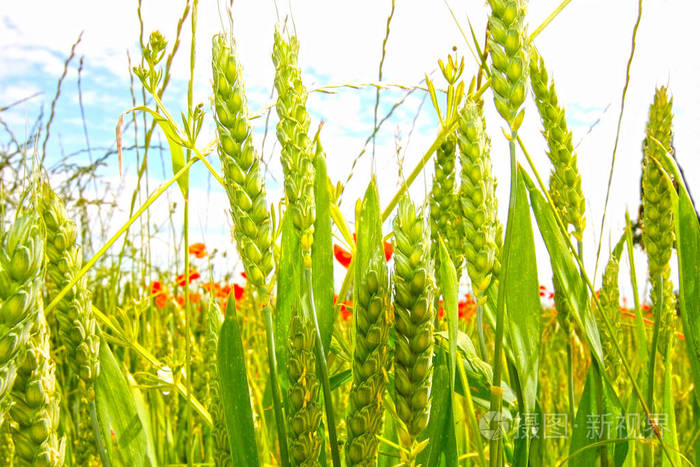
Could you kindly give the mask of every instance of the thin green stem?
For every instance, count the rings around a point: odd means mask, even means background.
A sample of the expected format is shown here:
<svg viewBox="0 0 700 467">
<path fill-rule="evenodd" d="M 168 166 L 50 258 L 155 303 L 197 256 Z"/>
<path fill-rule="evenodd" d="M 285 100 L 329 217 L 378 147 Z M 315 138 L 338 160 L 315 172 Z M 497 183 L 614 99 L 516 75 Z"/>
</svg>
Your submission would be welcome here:
<svg viewBox="0 0 700 467">
<path fill-rule="evenodd" d="M 95 436 L 96 443 L 99 455 L 101 460 L 104 467 L 111 467 L 111 464 L 104 447 L 96 409 L 96 405 L 94 397 L 90 402 L 90 413 L 92 422 L 92 426 Z"/>
<path fill-rule="evenodd" d="M 278 440 L 280 447 L 280 462 L 283 467 L 289 467 L 289 456 L 287 442 L 287 432 L 279 379 L 275 349 L 274 334 L 274 326 L 271 306 L 267 298 L 263 307 L 268 354 L 268 363 L 270 374 L 270 381 L 273 400 L 273 407 L 277 426 Z M 253 300 L 254 309 L 256 309 L 255 300 Z M 267 292 L 261 290 L 262 293 L 266 295 Z"/>
<path fill-rule="evenodd" d="M 516 182 L 517 174 L 515 147 L 517 133 L 513 131 L 509 143 L 511 172 L 510 195 L 507 222 L 505 233 L 505 239 L 501 258 L 502 268 L 499 281 L 496 316 L 496 327 L 493 380 L 492 384 L 490 410 L 493 416 L 490 428 L 492 433 L 497 429 L 502 406 L 502 393 L 501 384 L 503 341 L 505 318 L 505 297 L 507 272 L 509 265 L 513 220 L 516 201 L 517 186 Z M 490 467 L 497 467 L 501 441 L 501 436 L 493 436 L 490 442 Z"/>
<path fill-rule="evenodd" d="M 335 416 L 329 380 L 329 375 L 327 366 L 326 355 L 321 335 L 314 301 L 311 269 L 306 269 L 305 274 L 306 284 L 309 299 L 308 302 L 316 336 L 316 343 L 315 348 L 317 367 L 321 380 L 324 396 L 324 401 L 331 454 L 334 467 L 341 467 L 341 463 L 337 440 Z"/>
</svg>

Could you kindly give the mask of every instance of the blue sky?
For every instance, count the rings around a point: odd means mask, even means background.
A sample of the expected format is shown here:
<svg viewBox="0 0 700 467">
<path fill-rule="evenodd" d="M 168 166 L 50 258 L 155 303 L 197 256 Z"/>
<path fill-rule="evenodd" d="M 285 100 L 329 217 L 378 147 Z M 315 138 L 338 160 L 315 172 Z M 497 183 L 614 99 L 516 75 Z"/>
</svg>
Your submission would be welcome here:
<svg viewBox="0 0 700 467">
<path fill-rule="evenodd" d="M 656 86 L 668 84 L 674 96 L 676 154 L 690 179 L 692 191 L 700 197 L 700 140 L 696 137 L 700 124 L 700 59 L 682 44 L 696 43 L 694 19 L 700 11 L 696 1 L 658 0 L 645 2 L 623 124 L 607 225 L 601 237 L 599 227 L 636 7 L 637 1 L 575 0 L 535 41 L 554 78 L 574 134 L 587 202 L 588 224 L 585 241 L 592 252 L 602 236 L 606 252 L 608 238 L 622 227 L 625 209 L 635 214 L 639 196 L 640 152 L 647 110 Z M 83 58 L 82 88 L 86 122 L 94 158 L 114 145 L 114 130 L 119 114 L 131 106 L 127 54 L 137 63 L 139 28 L 135 1 L 109 2 L 28 0 L 0 4 L 0 20 L 4 32 L 0 38 L 0 107 L 40 91 L 41 95 L 0 114 L 0 118 L 20 137 L 41 109 L 47 114 L 72 43 L 84 31 L 63 85 L 49 144 L 49 159 L 86 148 L 78 102 L 77 69 Z M 390 1 L 323 2 L 315 1 L 290 1 L 293 22 L 301 43 L 300 60 L 306 87 L 376 81 Z M 465 57 L 467 77 L 476 71 L 476 63 L 443 1 L 424 2 L 398 1 L 387 48 L 383 82 L 414 86 L 437 68 L 437 58 L 445 58 L 454 44 Z M 324 119 L 323 139 L 331 180 L 344 182 L 372 127 L 375 89 L 344 89 L 334 95 L 311 93 L 308 104 L 314 128 Z M 384 126 L 377 138 L 376 166 L 383 203 L 387 203 L 399 183 L 396 150 L 399 145 L 405 170 L 409 172 L 433 140 L 438 125 L 429 99 L 422 105 L 425 94 L 416 90 Z M 257 112 L 269 104 L 274 70 L 270 56 L 276 14 L 274 2 L 254 0 L 234 1 L 234 31 L 244 69 L 251 112 Z M 193 224 L 201 237 L 224 248 L 228 241 L 228 224 L 220 222 L 227 207 L 223 190 L 207 179 L 207 172 L 200 166 L 191 173 L 196 195 L 209 208 L 193 213 Z M 209 108 L 211 35 L 222 30 L 216 2 L 203 0 L 199 5 L 195 99 Z M 497 177 L 501 216 L 505 218 L 508 182 L 507 149 L 501 135 L 501 123 L 487 95 L 487 121 L 493 144 L 492 156 Z M 146 33 L 157 28 L 172 42 L 183 2 L 146 0 L 142 11 Z M 175 115 L 184 109 L 190 35 L 188 20 L 165 102 Z M 535 106 L 529 100 L 522 135 L 543 176 L 550 172 Z M 449 2 L 463 29 L 468 30 L 467 16 L 481 38 L 488 9 L 483 1 Z M 343 211 L 351 218 L 354 202 L 369 181 L 371 150 L 361 158 L 346 189 Z M 271 161 L 268 188 L 272 201 L 280 197 L 278 150 L 273 143 L 276 115 L 273 109 L 263 157 Z M 135 157 L 125 153 L 125 172 L 120 178 L 115 156 L 101 174 L 128 197 L 134 185 Z M 528 20 L 532 31 L 558 4 L 556 0 L 530 1 Z M 380 118 L 405 94 L 402 90 L 382 91 Z M 150 188 L 171 174 L 168 160 L 152 165 Z M 420 201 L 429 187 L 431 168 L 412 186 L 411 194 Z M 213 137 L 213 122 L 208 117 L 201 139 L 202 147 Z M 259 149 L 262 141 L 265 118 L 253 120 Z M 282 17 L 290 12 L 288 5 L 280 5 Z M 125 145 L 133 141 L 133 134 L 125 133 Z M 0 143 L 5 143 L 7 134 L 0 128 Z M 177 202 L 177 192 L 170 191 L 170 202 Z M 592 266 L 596 259 L 589 254 L 585 260 Z M 415 128 L 411 129 L 419 107 Z"/>
</svg>

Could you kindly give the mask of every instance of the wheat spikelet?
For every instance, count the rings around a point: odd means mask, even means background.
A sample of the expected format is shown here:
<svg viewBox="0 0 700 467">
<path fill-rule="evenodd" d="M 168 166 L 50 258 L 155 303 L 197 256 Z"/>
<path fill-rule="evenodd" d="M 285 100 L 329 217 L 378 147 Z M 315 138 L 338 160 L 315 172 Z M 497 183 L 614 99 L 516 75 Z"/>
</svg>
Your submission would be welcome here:
<svg viewBox="0 0 700 467">
<path fill-rule="evenodd" d="M 406 195 L 401 201 L 394 223 L 394 251 L 395 271 L 393 281 L 396 339 L 394 361 L 396 398 L 395 403 L 397 413 L 405 425 L 409 436 L 404 445 L 410 450 L 415 444 L 418 437 L 427 425 L 429 416 L 432 376 L 433 338 L 433 295 L 430 265 L 430 252 L 427 240 L 424 222 L 421 216 L 416 214 L 415 208 Z"/>
<path fill-rule="evenodd" d="M 488 25 L 490 34 L 488 41 L 488 45 L 492 61 L 492 85 L 495 105 L 499 113 L 510 125 L 512 130 L 516 130 L 519 125 L 518 120 L 523 117 L 518 117 L 520 108 L 524 101 L 527 93 L 528 58 L 525 48 L 527 41 L 524 25 L 525 9 L 525 2 L 521 0 L 488 0 L 492 10 Z"/>
<path fill-rule="evenodd" d="M 669 180 L 663 176 L 662 166 L 665 153 L 672 151 L 672 99 L 668 96 L 665 86 L 657 89 L 650 109 L 643 149 L 644 155 L 642 181 L 643 238 L 648 257 L 648 268 L 650 280 L 652 284 L 652 299 L 655 309 L 655 314 L 660 318 L 660 348 L 664 356 L 670 332 L 671 321 L 675 308 L 675 298 L 670 277 L 670 260 L 675 237 L 674 230 L 673 209 L 671 200 L 673 187 Z"/>
<path fill-rule="evenodd" d="M 574 228 L 573 234 L 577 240 L 581 241 L 585 223 L 585 200 L 581 186 L 581 176 L 577 167 L 577 157 L 574 151 L 572 141 L 572 134 L 567 125 L 564 109 L 559 104 L 553 80 L 550 82 L 544 62 L 533 47 L 530 52 L 530 70 L 531 86 L 544 129 L 543 132 L 549 148 L 548 155 L 553 165 L 550 177 L 550 185 L 549 189 L 552 200 L 563 221 Z"/>
<path fill-rule="evenodd" d="M 461 182 L 459 196 L 463 218 L 466 263 L 475 298 L 480 305 L 486 301 L 486 292 L 493 279 L 494 267 L 496 262 L 498 222 L 497 215 L 497 200 L 495 196 L 496 183 L 492 173 L 490 154 L 490 141 L 485 129 L 482 104 L 469 97 L 458 115 L 458 142 L 460 151 L 461 171 Z"/>
<path fill-rule="evenodd" d="M 263 302 L 268 301 L 269 291 L 269 278 L 274 263 L 269 211 L 267 206 L 264 182 L 260 168 L 260 159 L 255 150 L 253 144 L 241 68 L 237 61 L 233 45 L 229 45 L 223 36 L 214 36 L 212 56 L 214 99 L 219 140 L 219 153 L 225 177 L 227 194 L 229 198 L 235 229 L 235 237 L 248 279 L 263 296 Z"/>
<path fill-rule="evenodd" d="M 33 210 L 18 216 L 6 232 L 0 233 L 0 308 L 0 426 L 11 405 L 9 395 L 17 375 L 17 368 L 29 338 L 30 332 L 38 317 L 39 307 L 42 264 L 44 260 L 44 237 L 39 218 Z"/>
<path fill-rule="evenodd" d="M 313 185 L 314 175 L 314 156 L 308 134 L 310 118 L 306 108 L 307 92 L 301 80 L 301 73 L 297 65 L 298 51 L 298 43 L 296 37 L 291 37 L 288 42 L 283 39 L 280 30 L 276 28 L 274 37 L 273 60 L 276 69 L 275 84 L 278 94 L 276 105 L 279 121 L 277 128 L 277 136 L 281 146 L 281 159 L 284 175 L 285 194 L 295 227 L 300 231 L 303 260 L 306 268 L 311 268 L 311 250 L 315 217 L 315 209 Z"/>
</svg>

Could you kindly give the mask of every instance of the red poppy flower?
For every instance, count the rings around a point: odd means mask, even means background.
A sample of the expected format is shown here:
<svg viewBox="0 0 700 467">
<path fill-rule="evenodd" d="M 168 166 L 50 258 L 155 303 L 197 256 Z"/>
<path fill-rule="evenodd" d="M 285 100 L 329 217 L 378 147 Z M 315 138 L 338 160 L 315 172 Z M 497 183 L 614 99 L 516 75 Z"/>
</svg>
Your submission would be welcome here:
<svg viewBox="0 0 700 467">
<path fill-rule="evenodd" d="M 164 293 L 160 293 L 155 296 L 155 304 L 157 308 L 162 309 L 166 307 L 168 299 L 166 294 Z"/>
<path fill-rule="evenodd" d="M 242 272 L 241 271 L 241 276 L 242 278 L 247 280 L 247 276 L 245 272 L 246 271 Z"/>
<path fill-rule="evenodd" d="M 185 304 L 185 300 L 184 296 L 178 296 L 177 298 L 176 296 L 176 302 L 179 304 L 177 305 L 184 306 Z"/>
<path fill-rule="evenodd" d="M 194 304 L 198 303 L 201 299 L 201 297 L 198 293 L 194 292 L 191 292 L 189 298 L 190 298 L 190 302 Z"/>
<path fill-rule="evenodd" d="M 158 294 L 158 292 L 162 291 L 163 288 L 161 282 L 157 281 L 153 281 L 151 285 L 151 294 L 154 295 Z"/>
<path fill-rule="evenodd" d="M 206 251 L 206 247 L 204 243 L 195 243 L 189 246 L 189 253 L 197 258 L 202 258 L 207 256 L 208 252 Z"/>
<path fill-rule="evenodd" d="M 245 290 L 245 288 L 235 283 L 234 282 L 233 288 L 234 292 L 234 296 L 237 301 L 241 299 L 243 297 Z"/>
<path fill-rule="evenodd" d="M 347 321 L 351 319 L 353 314 L 353 309 L 352 311 L 353 303 L 351 300 L 345 300 L 341 305 L 340 310 L 343 321 Z"/>
<path fill-rule="evenodd" d="M 346 268 L 348 268 L 350 263 L 352 259 L 352 254 L 347 251 L 338 245 L 334 243 L 333 248 L 335 257 L 338 262 Z"/>
<path fill-rule="evenodd" d="M 231 286 L 229 285 L 225 285 L 218 289 L 216 295 L 219 299 L 220 298 L 226 299 L 230 293 L 231 291 Z"/>
<path fill-rule="evenodd" d="M 199 279 L 201 276 L 198 272 L 192 269 L 190 269 L 189 274 L 189 283 L 190 283 L 194 280 Z M 180 286 L 184 286 L 185 284 L 185 274 L 181 274 L 177 276 L 176 281 Z"/>
<path fill-rule="evenodd" d="M 212 292 L 216 293 L 217 291 L 221 289 L 221 287 L 218 283 L 212 282 L 208 282 L 201 285 L 202 289 L 203 289 L 207 292 L 212 293 Z"/>
<path fill-rule="evenodd" d="M 387 263 L 391 258 L 393 254 L 394 250 L 393 244 L 385 241 L 384 244 L 384 252 Z"/>
</svg>

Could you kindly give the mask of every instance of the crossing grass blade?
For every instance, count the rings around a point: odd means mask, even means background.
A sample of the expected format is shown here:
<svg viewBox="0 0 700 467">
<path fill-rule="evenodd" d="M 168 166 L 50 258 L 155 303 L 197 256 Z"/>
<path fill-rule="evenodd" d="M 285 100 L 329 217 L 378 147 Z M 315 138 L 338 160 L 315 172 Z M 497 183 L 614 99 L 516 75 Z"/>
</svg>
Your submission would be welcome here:
<svg viewBox="0 0 700 467">
<path fill-rule="evenodd" d="M 316 311 L 318 315 L 319 326 L 324 350 L 329 353 L 335 318 L 335 308 L 333 304 L 334 290 L 332 240 L 330 205 L 330 198 L 325 158 L 318 154 L 314 161 L 315 172 L 314 189 L 316 216 L 314 227 L 314 241 L 312 247 L 312 271 L 313 293 Z"/>
<path fill-rule="evenodd" d="M 677 237 L 679 278 L 679 292 L 681 315 L 687 350 L 690 361 L 695 388 L 694 392 L 697 404 L 700 405 L 700 353 L 700 310 L 697 305 L 700 301 L 700 284 L 697 279 L 700 275 L 700 226 L 697 215 L 684 184 L 680 182 L 680 189 L 675 216 Z"/>
<path fill-rule="evenodd" d="M 525 414 L 534 412 L 537 394 L 539 359 L 541 332 L 541 304 L 539 294 L 534 238 L 530 217 L 530 209 L 527 199 L 527 191 L 523 180 L 524 170 L 520 167 L 517 185 L 518 190 L 513 221 L 511 256 L 506 273 L 506 311 L 509 323 L 506 332 L 508 344 L 513 354 L 513 360 L 522 392 L 521 396 L 523 403 L 521 409 Z"/>
<path fill-rule="evenodd" d="M 597 326 L 588 305 L 588 297 L 586 285 L 581 277 L 578 267 L 557 224 L 554 212 L 551 206 L 524 171 L 520 171 L 529 193 L 532 210 L 535 216 L 540 233 L 548 250 L 553 272 L 562 288 L 564 294 L 578 326 L 582 329 L 589 344 L 593 355 L 598 362 L 603 365 L 603 351 Z"/>
<path fill-rule="evenodd" d="M 123 373 L 120 365 L 104 341 L 100 347 L 99 357 L 101 370 L 95 382 L 95 396 L 98 416 L 107 453 L 113 465 L 127 465 L 135 467 L 157 466 L 153 441 L 143 409 L 138 407 L 139 401 L 133 391 L 139 390 L 130 387 Z"/>
<path fill-rule="evenodd" d="M 580 400 L 573 427 L 568 465 L 572 467 L 589 467 L 595 464 L 603 449 L 612 465 L 619 466 L 623 465 L 628 452 L 628 441 L 616 443 L 603 444 L 600 449 L 594 449 L 592 445 L 600 444 L 601 441 L 626 438 L 628 434 L 626 423 L 620 420 L 626 420 L 625 412 L 611 385 L 602 377 L 597 364 L 593 363 L 589 369 L 583 393 Z M 600 399 L 595 395 L 600 392 Z"/>
<path fill-rule="evenodd" d="M 282 393 L 286 397 L 289 385 L 289 379 L 287 374 L 289 325 L 292 314 L 292 307 L 300 295 L 302 276 L 301 250 L 299 236 L 293 224 L 292 216 L 285 213 L 282 220 L 281 247 L 277 285 L 277 301 L 274 326 L 275 330 L 275 347 L 278 364 L 278 368 Z"/>
<path fill-rule="evenodd" d="M 458 459 L 456 438 L 454 426 L 454 418 L 450 384 L 450 377 L 448 352 L 436 345 L 434 360 L 433 389 L 429 423 L 421 438 L 430 440 L 427 446 L 417 457 L 416 464 L 428 467 L 447 466 L 453 466 L 458 465 Z"/>
<path fill-rule="evenodd" d="M 245 355 L 241 337 L 241 333 L 237 319 L 235 298 L 232 292 L 227 300 L 226 317 L 221 327 L 218 352 L 218 362 L 222 400 L 233 460 L 236 467 L 259 467 L 258 452 L 255 435 L 246 367 Z"/>
</svg>

